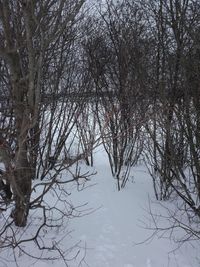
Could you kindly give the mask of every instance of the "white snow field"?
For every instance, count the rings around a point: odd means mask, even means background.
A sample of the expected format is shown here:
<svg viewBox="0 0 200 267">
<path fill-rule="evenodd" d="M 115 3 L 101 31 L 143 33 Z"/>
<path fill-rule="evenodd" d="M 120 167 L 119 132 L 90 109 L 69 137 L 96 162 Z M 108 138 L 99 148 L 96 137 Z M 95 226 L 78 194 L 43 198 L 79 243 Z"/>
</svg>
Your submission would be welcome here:
<svg viewBox="0 0 200 267">
<path fill-rule="evenodd" d="M 196 267 L 200 266 L 200 257 L 198 254 L 198 244 L 185 243 L 181 248 L 175 249 L 180 245 L 168 238 L 169 232 L 162 236 L 156 235 L 151 239 L 148 238 L 154 233 L 148 227 L 153 226 L 149 212 L 149 205 L 150 199 L 154 200 L 151 205 L 156 213 L 161 213 L 166 211 L 158 204 L 154 204 L 155 200 L 153 190 L 151 178 L 144 166 L 138 166 L 133 169 L 128 183 L 125 189 L 118 193 L 115 182 L 111 175 L 107 158 L 104 151 L 98 147 L 95 157 L 95 169 L 97 173 L 85 186 L 86 188 L 78 193 L 75 188 L 69 198 L 75 206 L 89 203 L 83 208 L 89 214 L 81 217 L 73 218 L 68 224 L 68 230 L 72 230 L 71 234 L 66 237 L 63 241 L 63 249 L 68 248 L 70 243 L 78 243 L 81 249 L 76 259 L 69 262 L 69 266 L 96 267 Z M 50 261 L 32 260 L 22 255 L 16 255 L 17 262 L 19 267 L 45 267 L 49 266 L 62 267 L 66 266 L 62 260 Z M 0 263 L 0 267 L 6 266 L 11 267 L 17 266 L 15 262 L 8 262 L 5 258 Z M 62 231 L 57 233 L 62 238 Z M 7 260 L 9 259 L 9 253 L 7 253 Z M 180 234 L 178 229 L 177 234 Z"/>
</svg>

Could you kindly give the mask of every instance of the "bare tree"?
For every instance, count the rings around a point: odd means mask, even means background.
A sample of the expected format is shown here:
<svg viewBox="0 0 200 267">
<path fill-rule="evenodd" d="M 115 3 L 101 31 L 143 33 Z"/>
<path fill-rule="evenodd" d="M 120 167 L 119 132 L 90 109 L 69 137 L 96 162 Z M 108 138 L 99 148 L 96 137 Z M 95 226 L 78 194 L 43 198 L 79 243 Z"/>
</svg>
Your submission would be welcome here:
<svg viewBox="0 0 200 267">
<path fill-rule="evenodd" d="M 154 60 L 156 77 L 152 83 L 156 89 L 155 97 L 146 128 L 149 135 L 149 140 L 147 153 L 148 163 L 153 179 L 155 192 L 157 199 L 164 200 L 171 198 L 178 198 L 177 204 L 178 210 L 171 217 L 171 228 L 180 227 L 186 231 L 187 240 L 200 237 L 196 227 L 199 223 L 199 162 L 199 109 L 196 104 L 199 99 L 199 86 L 197 86 L 199 79 L 198 69 L 199 63 L 198 48 L 197 44 L 199 27 L 199 3 L 196 1 L 159 1 L 159 5 L 151 1 L 150 4 L 152 13 L 155 23 L 153 29 L 156 39 L 156 57 Z M 184 209 L 184 215 L 181 219 L 179 217 Z"/>
<path fill-rule="evenodd" d="M 72 248 L 63 251 L 60 245 L 61 240 L 57 237 L 47 243 L 49 230 L 55 229 L 64 231 L 68 236 L 67 221 L 74 216 L 80 216 L 84 207 L 74 207 L 68 200 L 68 191 L 66 185 L 73 182 L 80 191 L 85 181 L 92 175 L 89 171 L 82 172 L 77 162 L 91 154 L 94 147 L 99 142 L 92 132 L 95 127 L 90 130 L 89 119 L 89 114 L 85 114 L 86 122 L 84 135 L 78 135 L 77 124 L 80 128 L 85 98 L 80 96 L 86 90 L 88 85 L 83 68 L 84 63 L 81 59 L 81 52 L 79 43 L 82 36 L 82 9 L 84 1 L 80 0 L 74 1 L 55 0 L 35 1 L 0 1 L 0 34 L 1 44 L 0 53 L 2 70 L 0 79 L 2 95 L 8 103 L 7 107 L 1 105 L 1 121 L 0 160 L 5 167 L 0 174 L 1 181 L 0 186 L 2 190 L 0 240 L 0 249 L 12 247 L 16 251 L 33 257 L 54 260 L 61 257 L 67 265 L 66 259 Z M 28 252 L 29 243 L 40 251 L 37 255 Z M 88 132 L 89 134 L 84 141 L 83 149 L 79 151 L 80 143 Z M 49 195 L 53 196 L 54 203 L 47 201 Z M 45 251 L 50 251 L 51 255 L 42 256 Z M 77 254 L 79 254 L 79 246 L 77 245 Z M 22 230 L 16 226 L 24 227 Z M 33 182 L 33 178 L 38 180 Z M 32 226 L 37 223 L 37 227 Z"/>
<path fill-rule="evenodd" d="M 143 15 L 138 4 L 130 4 L 129 1 L 123 1 L 119 3 L 114 3 L 114 1 L 107 1 L 103 8 L 98 10 L 99 14 L 99 19 L 95 21 L 95 26 L 89 36 L 84 45 L 88 60 L 88 68 L 92 78 L 97 96 L 99 96 L 99 102 L 97 106 L 98 111 L 97 114 L 103 140 L 103 143 L 108 156 L 113 176 L 117 179 L 118 189 L 124 187 L 129 176 L 130 167 L 136 163 L 139 157 L 143 147 L 143 133 L 140 131 L 144 117 L 146 104 L 141 95 L 145 94 L 146 86 L 144 77 L 146 73 L 145 56 L 148 49 L 147 43 L 144 37 L 145 27 L 144 22 L 142 22 Z"/>
<path fill-rule="evenodd" d="M 14 221 L 17 226 L 24 226 L 26 225 L 29 208 L 29 203 L 31 191 L 31 182 L 35 174 L 37 151 L 39 142 L 39 138 L 41 113 L 41 102 L 45 87 L 48 87 L 44 80 L 49 78 L 49 74 L 55 69 L 54 64 L 56 65 L 55 57 L 59 55 L 64 57 L 63 50 L 64 46 L 69 45 L 73 26 L 76 20 L 76 17 L 84 1 L 69 2 L 61 1 L 26 1 L 1 1 L 0 5 L 1 33 L 0 31 L 1 45 L 0 54 L 8 69 L 8 79 L 10 83 L 10 90 L 14 120 L 15 136 L 16 146 L 14 160 L 14 166 L 9 174 L 11 186 L 14 194 L 15 204 L 15 208 L 13 212 Z M 65 60 L 57 69 L 57 86 L 58 88 Z"/>
</svg>

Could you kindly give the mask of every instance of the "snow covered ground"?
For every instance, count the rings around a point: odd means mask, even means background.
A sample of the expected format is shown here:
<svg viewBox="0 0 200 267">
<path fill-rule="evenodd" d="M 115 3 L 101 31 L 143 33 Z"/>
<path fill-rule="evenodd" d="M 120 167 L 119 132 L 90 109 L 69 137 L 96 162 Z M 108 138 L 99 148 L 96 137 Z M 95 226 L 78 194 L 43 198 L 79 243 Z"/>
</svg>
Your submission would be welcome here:
<svg viewBox="0 0 200 267">
<path fill-rule="evenodd" d="M 125 189 L 118 193 L 115 182 L 112 177 L 105 153 L 100 147 L 95 155 L 95 169 L 98 173 L 86 184 L 86 188 L 78 193 L 75 189 L 69 197 L 74 205 L 80 205 L 88 203 L 85 207 L 87 215 L 82 217 L 73 218 L 68 225 L 68 230 L 72 230 L 71 234 L 64 240 L 64 247 L 69 247 L 70 242 L 79 243 L 79 247 L 82 247 L 76 260 L 69 262 L 69 266 L 95 267 L 196 267 L 200 266 L 200 257 L 198 254 L 198 247 L 194 247 L 188 243 L 176 250 L 178 245 L 168 238 L 161 237 L 157 235 L 145 242 L 153 233 L 147 226 L 152 226 L 151 219 L 149 212 L 149 203 L 150 199 L 155 200 L 150 176 L 144 166 L 138 166 L 133 169 L 128 183 Z M 24 256 L 17 255 L 18 267 L 45 267 L 50 266 L 63 267 L 65 266 L 62 260 L 51 262 L 36 260 L 33 261 Z M 158 212 L 164 212 L 161 206 L 152 204 L 153 209 Z M 0 267 L 6 266 L 5 259 L 0 262 Z M 7 262 L 7 266 L 12 267 L 16 266 L 15 263 Z M 62 231 L 58 233 L 62 238 Z"/>
<path fill-rule="evenodd" d="M 149 198 L 155 199 L 154 197 L 151 179 L 146 169 L 142 166 L 135 167 L 132 173 L 132 177 L 124 190 L 118 192 L 111 176 L 106 156 L 102 156 L 102 152 L 97 154 L 96 162 L 98 173 L 93 182 L 98 184 L 94 187 L 82 192 L 77 198 L 80 202 L 88 201 L 90 206 L 94 208 L 101 207 L 95 213 L 72 222 L 74 227 L 76 236 L 85 241 L 87 248 L 86 261 L 89 266 L 94 267 L 189 267 L 198 267 L 196 259 L 198 251 L 188 244 L 178 250 L 174 250 L 179 246 L 168 239 L 156 237 L 155 235 L 153 239 L 143 242 L 151 236 L 154 232 L 145 228 L 152 224 L 149 212 Z"/>
</svg>

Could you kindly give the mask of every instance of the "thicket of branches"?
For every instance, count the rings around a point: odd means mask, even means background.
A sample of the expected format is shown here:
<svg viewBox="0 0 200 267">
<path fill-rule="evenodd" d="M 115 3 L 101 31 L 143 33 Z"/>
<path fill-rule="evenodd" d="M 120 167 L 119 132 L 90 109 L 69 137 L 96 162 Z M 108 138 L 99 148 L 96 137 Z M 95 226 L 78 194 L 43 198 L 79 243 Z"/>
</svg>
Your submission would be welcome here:
<svg viewBox="0 0 200 267">
<path fill-rule="evenodd" d="M 0 4 L 0 97 L 0 160 L 2 164 L 0 184 L 1 203 L 0 247 L 2 252 L 9 247 L 35 257 L 41 257 L 42 253 L 35 254 L 24 249 L 24 245 L 28 242 L 41 251 L 51 251 L 49 256 L 44 255 L 45 258 L 55 260 L 58 256 L 65 260 L 69 251 L 63 251 L 59 246 L 59 240 L 52 240 L 47 243 L 48 235 L 44 235 L 52 229 L 61 229 L 67 236 L 67 231 L 61 228 L 66 227 L 68 219 L 81 213 L 68 201 L 68 193 L 64 185 L 74 181 L 78 185 L 90 177 L 91 173 L 83 173 L 77 166 L 72 173 L 70 167 L 86 156 L 85 146 L 81 150 L 77 134 L 78 130 L 77 123 L 82 113 L 83 107 L 83 99 L 77 99 L 73 94 L 84 93 L 86 86 L 86 74 L 82 71 L 83 63 L 80 59 L 78 43 L 82 37 L 81 28 L 83 17 L 83 5 L 85 1 L 48 0 L 44 1 L 17 1 L 13 0 L 7 1 L 2 0 Z M 50 194 L 52 199 L 47 198 Z M 63 174 L 68 169 L 68 173 Z"/>
<path fill-rule="evenodd" d="M 175 0 L 161 1 L 140 1 L 134 2 L 126 0 L 117 2 L 110 0 L 98 7 L 98 18 L 94 17 L 90 18 L 89 24 L 95 25 L 88 32 L 88 36 L 84 44 L 85 52 L 88 59 L 88 68 L 96 95 L 100 96 L 98 111 L 100 129 L 105 129 L 102 138 L 105 149 L 108 155 L 113 175 L 117 180 L 119 190 L 125 186 L 128 178 L 130 167 L 137 162 L 138 158 L 142 155 L 151 174 L 156 198 L 162 200 L 173 198 L 177 199 L 180 213 L 185 212 L 181 222 L 178 215 L 172 217 L 172 225 L 182 227 L 186 232 L 186 240 L 193 238 L 199 239 L 200 234 L 198 228 L 200 216 L 200 196 L 199 192 L 200 184 L 200 137 L 199 133 L 200 121 L 199 105 L 200 97 L 200 30 L 199 26 L 200 18 L 200 5 L 198 1 L 187 0 L 183 1 Z"/>
<path fill-rule="evenodd" d="M 4 216 L 5 222 L 0 231 L 2 247 L 7 246 L 19 247 L 20 241 L 7 238 L 16 226 L 26 227 L 29 211 L 33 209 L 41 209 L 43 213 L 43 224 L 39 226 L 38 231 L 33 239 L 41 250 L 38 241 L 42 227 L 49 227 L 47 214 L 52 208 L 44 204 L 44 196 L 55 187 L 65 183 L 87 179 L 88 173 L 82 175 L 78 167 L 71 178 L 60 176 L 62 172 L 83 159 L 87 165 L 93 165 L 93 149 L 102 141 L 110 163 L 112 175 L 116 179 L 118 190 L 122 189 L 128 181 L 130 168 L 137 163 L 139 158 L 143 158 L 151 174 L 156 198 L 161 201 L 174 197 L 178 198 L 180 209 L 185 211 L 186 217 L 182 222 L 173 216 L 173 221 L 186 230 L 188 239 L 195 238 L 199 239 L 200 201 L 200 6 L 199 0 L 163 0 L 135 1 L 125 0 L 117 1 L 111 0 L 103 1 L 87 12 L 84 8 L 84 0 L 69 1 L 59 0 L 31 1 L 33 0 L 7 1 L 1 0 L 0 5 L 0 125 L 0 159 L 4 166 L 2 170 L 0 183 L 2 199 L 2 212 L 13 206 L 11 216 Z M 33 198 L 34 192 L 39 187 L 43 187 L 42 193 Z M 61 220 L 72 215 L 69 211 L 62 213 Z M 37 184 L 33 183 L 34 178 L 41 181 Z"/>
</svg>

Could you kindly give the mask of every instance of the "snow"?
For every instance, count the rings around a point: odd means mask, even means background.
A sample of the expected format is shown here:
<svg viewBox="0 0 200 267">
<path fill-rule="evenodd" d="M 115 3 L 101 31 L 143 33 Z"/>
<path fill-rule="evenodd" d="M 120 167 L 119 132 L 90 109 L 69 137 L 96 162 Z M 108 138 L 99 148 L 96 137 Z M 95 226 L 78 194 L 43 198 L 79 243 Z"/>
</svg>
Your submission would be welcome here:
<svg viewBox="0 0 200 267">
<path fill-rule="evenodd" d="M 93 267 L 195 267 L 199 266 L 198 251 L 198 247 L 186 242 L 180 249 L 176 249 L 178 245 L 168 238 L 162 238 L 158 234 L 150 238 L 153 232 L 146 228 L 152 225 L 151 217 L 149 213 L 149 205 L 152 198 L 151 206 L 159 213 L 165 212 L 160 204 L 153 206 L 155 201 L 151 179 L 146 168 L 142 164 L 133 168 L 129 181 L 125 189 L 117 191 L 116 183 L 112 177 L 107 158 L 105 153 L 102 148 L 98 148 L 95 154 L 95 170 L 98 173 L 86 184 L 85 189 L 79 192 L 74 188 L 71 195 L 69 197 L 74 206 L 79 206 L 88 203 L 84 208 L 87 215 L 74 218 L 67 223 L 69 230 L 73 231 L 63 241 L 63 247 L 68 248 L 70 243 L 78 244 L 79 250 L 79 254 L 76 259 L 69 262 L 70 267 L 80 266 L 84 267 L 88 266 Z M 18 265 L 21 267 L 29 266 L 38 267 L 55 266 L 62 267 L 66 266 L 62 260 L 51 261 L 31 260 L 24 256 L 20 256 Z M 7 266 L 11 267 L 16 266 L 14 262 L 8 262 Z M 57 233 L 62 237 L 63 231 Z M 6 266 L 2 265 L 0 260 L 0 267 Z"/>
<path fill-rule="evenodd" d="M 95 178 L 97 185 L 90 192 L 82 191 L 79 197 L 79 201 L 88 201 L 94 209 L 101 206 L 95 213 L 72 222 L 76 231 L 76 235 L 81 237 L 87 245 L 86 261 L 89 266 L 100 267 L 174 267 L 178 266 L 191 267 L 196 267 L 191 256 L 195 258 L 195 254 L 192 248 L 185 247 L 185 250 L 172 251 L 178 246 L 172 243 L 169 239 L 163 239 L 156 237 L 149 242 L 143 242 L 151 236 L 152 232 L 144 228 L 144 224 L 149 224 L 150 217 L 149 212 L 149 197 L 154 198 L 151 179 L 147 171 L 142 165 L 135 168 L 132 173 L 134 177 L 123 191 L 118 192 L 110 172 L 108 164 L 106 160 L 106 156 L 102 152 L 97 155 L 96 162 L 98 174 Z"/>
</svg>

